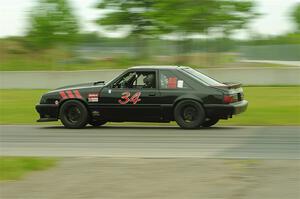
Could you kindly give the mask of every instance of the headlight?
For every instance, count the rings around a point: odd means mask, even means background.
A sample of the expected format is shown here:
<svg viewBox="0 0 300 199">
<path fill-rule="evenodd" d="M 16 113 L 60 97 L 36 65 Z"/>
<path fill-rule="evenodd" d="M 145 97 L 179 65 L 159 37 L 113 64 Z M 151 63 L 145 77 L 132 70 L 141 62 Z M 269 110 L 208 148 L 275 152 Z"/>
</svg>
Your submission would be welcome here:
<svg viewBox="0 0 300 199">
<path fill-rule="evenodd" d="M 58 104 L 59 100 L 60 99 L 56 99 L 45 97 L 47 96 L 42 96 L 42 98 L 40 100 L 40 104 Z"/>
<path fill-rule="evenodd" d="M 43 95 L 40 100 L 40 104 L 46 104 L 46 99 Z"/>
</svg>

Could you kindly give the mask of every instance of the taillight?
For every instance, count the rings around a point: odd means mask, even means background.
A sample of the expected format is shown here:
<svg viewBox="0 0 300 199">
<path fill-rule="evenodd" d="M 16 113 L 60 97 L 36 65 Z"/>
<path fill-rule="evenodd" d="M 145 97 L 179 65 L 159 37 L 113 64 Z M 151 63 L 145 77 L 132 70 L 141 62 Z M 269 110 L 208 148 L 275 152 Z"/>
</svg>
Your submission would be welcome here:
<svg viewBox="0 0 300 199">
<path fill-rule="evenodd" d="M 224 95 L 223 101 L 225 102 L 223 103 L 233 103 L 237 101 L 237 99 L 232 95 Z"/>
</svg>

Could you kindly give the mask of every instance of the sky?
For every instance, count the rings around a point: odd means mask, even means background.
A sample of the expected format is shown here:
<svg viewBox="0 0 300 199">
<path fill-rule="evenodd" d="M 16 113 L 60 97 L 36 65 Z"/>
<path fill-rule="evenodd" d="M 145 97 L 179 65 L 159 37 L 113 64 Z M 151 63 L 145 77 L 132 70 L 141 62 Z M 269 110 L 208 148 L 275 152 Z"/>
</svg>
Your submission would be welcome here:
<svg viewBox="0 0 300 199">
<path fill-rule="evenodd" d="M 256 10 L 263 15 L 249 23 L 249 28 L 250 29 L 236 32 L 234 37 L 242 39 L 247 38 L 250 32 L 253 33 L 265 35 L 277 35 L 292 31 L 296 28 L 290 18 L 290 13 L 296 3 L 300 3 L 300 0 L 254 0 L 256 3 Z M 37 0 L 1 0 L 0 9 L 0 37 L 15 36 L 24 35 L 28 26 L 28 14 L 31 9 L 36 3 Z M 109 33 L 98 27 L 98 26 L 92 22 L 104 13 L 94 8 L 95 4 L 100 0 L 69 0 L 75 10 L 75 14 L 78 16 L 83 31 L 98 31 L 98 32 L 111 37 L 122 36 L 118 33 Z"/>
</svg>

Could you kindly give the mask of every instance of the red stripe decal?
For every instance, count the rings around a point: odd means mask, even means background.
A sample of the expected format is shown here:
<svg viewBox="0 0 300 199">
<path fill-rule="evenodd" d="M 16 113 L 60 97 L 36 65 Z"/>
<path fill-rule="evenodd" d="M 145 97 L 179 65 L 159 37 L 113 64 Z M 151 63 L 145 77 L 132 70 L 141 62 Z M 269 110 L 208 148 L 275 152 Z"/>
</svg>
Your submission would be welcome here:
<svg viewBox="0 0 300 199">
<path fill-rule="evenodd" d="M 70 99 L 71 98 L 75 98 L 73 94 L 69 89 L 67 92 L 66 90 L 66 92 Z"/>
<path fill-rule="evenodd" d="M 76 98 L 80 98 L 81 100 L 82 96 L 79 94 L 81 93 L 77 90 L 75 90 L 74 93 L 76 97 Z"/>
<path fill-rule="evenodd" d="M 63 90 L 62 92 L 61 90 L 60 95 L 62 98 L 63 99 L 67 99 L 68 98 L 66 94 L 65 94 Z"/>
</svg>

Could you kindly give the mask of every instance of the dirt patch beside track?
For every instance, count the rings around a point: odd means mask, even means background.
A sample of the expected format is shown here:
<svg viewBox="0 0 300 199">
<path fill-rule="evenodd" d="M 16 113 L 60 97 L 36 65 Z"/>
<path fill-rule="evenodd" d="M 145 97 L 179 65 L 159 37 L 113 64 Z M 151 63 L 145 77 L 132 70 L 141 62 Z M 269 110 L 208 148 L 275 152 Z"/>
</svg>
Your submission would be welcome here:
<svg viewBox="0 0 300 199">
<path fill-rule="evenodd" d="M 103 198 L 108 199 L 120 198 L 124 199 L 157 198 L 170 198 L 174 199 L 191 198 L 223 198 L 234 199 L 243 198 L 263 199 L 270 198 L 274 199 L 291 198 L 300 198 L 300 160 L 249 160 L 237 159 L 233 160 L 188 158 L 155 159 L 147 158 L 106 158 L 88 157 L 86 158 L 64 158 L 57 167 L 43 172 L 38 172 L 30 174 L 23 180 L 11 182 L 2 182 L 0 192 L 1 198 L 43 199 L 58 198 L 70 199 L 79 198 Z"/>
</svg>

